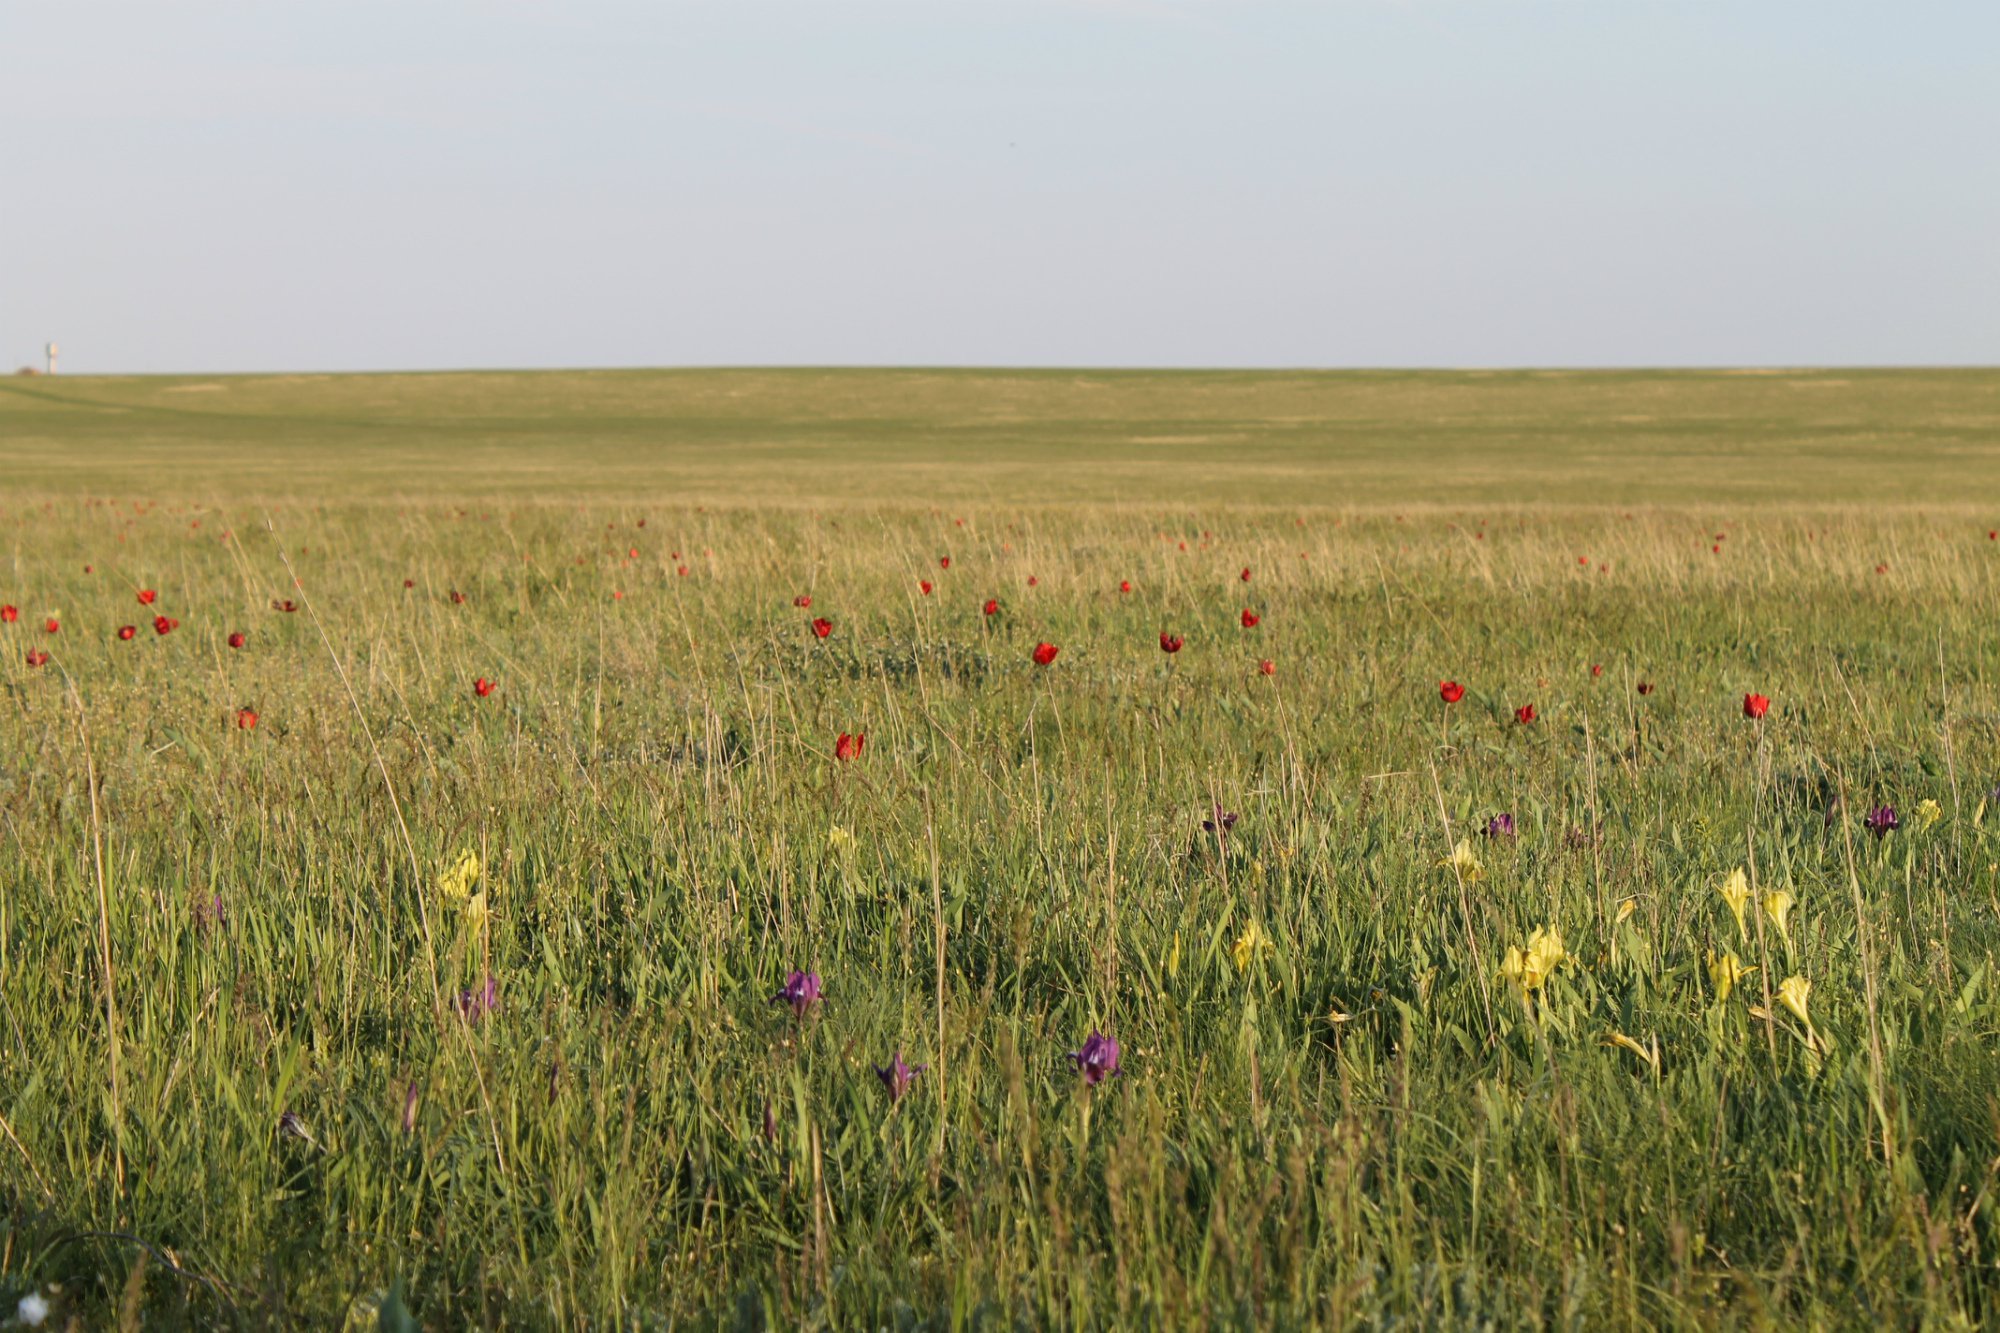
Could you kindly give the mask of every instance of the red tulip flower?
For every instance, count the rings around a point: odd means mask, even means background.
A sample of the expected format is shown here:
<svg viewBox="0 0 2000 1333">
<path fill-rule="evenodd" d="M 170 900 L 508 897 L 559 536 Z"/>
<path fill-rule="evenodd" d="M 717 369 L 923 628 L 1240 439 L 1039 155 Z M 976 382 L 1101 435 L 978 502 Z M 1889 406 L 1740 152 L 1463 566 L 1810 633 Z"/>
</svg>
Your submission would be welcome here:
<svg viewBox="0 0 2000 1333">
<path fill-rule="evenodd" d="M 801 609 L 810 608 L 813 599 L 808 595 L 802 594 L 795 597 L 793 601 L 794 606 Z"/>
<path fill-rule="evenodd" d="M 1060 650 L 1056 645 L 1046 642 L 1038 642 L 1032 654 L 1034 662 L 1040 666 L 1046 667 L 1053 663 Z"/>
<path fill-rule="evenodd" d="M 1440 682 L 1439 693 L 1443 702 L 1447 704 L 1455 704 L 1463 699 L 1465 692 L 1465 687 L 1455 681 L 1448 680 Z"/>
<path fill-rule="evenodd" d="M 414 589 L 415 583 L 413 579 L 407 578 L 403 581 L 403 587 L 407 590 Z"/>
<path fill-rule="evenodd" d="M 1000 610 L 1000 604 L 997 599 L 988 599 L 983 606 L 983 614 L 990 617 L 997 615 Z"/>
<path fill-rule="evenodd" d="M 1027 578 L 1027 585 L 1032 588 L 1038 586 L 1038 577 L 1032 575 Z"/>
<path fill-rule="evenodd" d="M 0 622 L 9 623 L 17 623 L 19 616 L 19 611 L 16 606 L 9 604 L 0 607 Z"/>
<path fill-rule="evenodd" d="M 1246 567 L 1240 573 L 1240 580 L 1247 583 L 1252 580 L 1252 572 L 1250 568 Z"/>
<path fill-rule="evenodd" d="M 850 761 L 860 756 L 865 744 L 865 734 L 860 733 L 852 734 L 842 732 L 837 736 L 835 748 L 835 758 L 843 762 Z"/>
<path fill-rule="evenodd" d="M 245 635 L 241 632 L 232 632 L 227 639 L 228 646 L 232 649 L 239 649 L 243 647 L 246 640 Z"/>
<path fill-rule="evenodd" d="M 43 666 L 49 659 L 49 655 L 43 650 L 30 650 L 25 654 L 25 659 L 28 666 L 37 668 Z"/>
<path fill-rule="evenodd" d="M 122 641 L 129 641 L 135 638 L 137 631 L 135 626 L 131 625 L 120 626 L 116 636 Z"/>
<path fill-rule="evenodd" d="M 273 599 L 271 604 L 273 609 L 285 613 L 295 613 L 298 609 L 297 603 L 289 599 Z M 459 600 L 463 601 L 462 596 Z"/>
<path fill-rule="evenodd" d="M 919 579 L 919 584 L 920 594 L 926 596 L 930 595 L 933 590 L 933 584 L 928 580 Z"/>
<path fill-rule="evenodd" d="M 252 709 L 245 707 L 239 709 L 236 714 L 236 724 L 239 729 L 246 730 L 255 728 L 260 716 Z"/>
<path fill-rule="evenodd" d="M 1747 719 L 1757 720 L 1764 718 L 1768 712 L 1770 705 L 1769 697 L 1753 693 L 1744 695 L 1742 702 L 1742 712 Z"/>
<path fill-rule="evenodd" d="M 1593 678 L 1602 677 L 1604 668 L 1601 664 L 1592 664 L 1590 668 L 1590 673 Z"/>
<path fill-rule="evenodd" d="M 54 617 L 50 617 L 45 622 L 44 628 L 46 633 L 51 634 L 57 634 L 60 630 L 60 622 L 58 618 Z"/>
<path fill-rule="evenodd" d="M 1655 688 L 1652 682 L 1642 681 L 1637 684 L 1637 691 L 1640 695 L 1645 696 L 1650 695 Z"/>
<path fill-rule="evenodd" d="M 179 626 L 178 620 L 164 615 L 159 615 L 154 620 L 153 627 L 157 635 L 164 636 Z"/>
<path fill-rule="evenodd" d="M 449 593 L 449 597 L 453 604 L 464 604 L 467 600 L 466 595 L 457 589 L 452 589 Z"/>
<path fill-rule="evenodd" d="M 476 696 L 482 698 L 490 696 L 495 688 L 495 682 L 483 677 L 475 679 L 473 687 Z"/>
<path fill-rule="evenodd" d="M 148 588 L 138 590 L 137 599 L 141 604 L 150 605 L 154 603 L 157 595 L 156 590 Z"/>
<path fill-rule="evenodd" d="M 1274 676 L 1276 673 L 1276 668 L 1274 662 L 1269 659 L 1265 659 L 1259 662 L 1259 669 L 1261 673 L 1266 676 Z"/>
<path fill-rule="evenodd" d="M 1184 645 L 1184 637 L 1162 630 L 1159 637 L 1159 644 L 1162 651 L 1171 655 L 1179 652 Z"/>
<path fill-rule="evenodd" d="M 833 625 L 831 621 L 824 618 L 815 618 L 811 623 L 812 631 L 816 637 L 823 640 L 829 637 L 833 629 Z"/>
<path fill-rule="evenodd" d="M 676 573 L 678 577 L 688 577 L 690 573 L 690 567 L 684 564 L 677 566 Z"/>
<path fill-rule="evenodd" d="M 939 568 L 946 571 L 950 568 L 951 560 L 949 556 L 941 556 L 939 559 Z"/>
<path fill-rule="evenodd" d="M 1530 725 L 1536 721 L 1537 713 L 1535 706 L 1531 703 L 1520 706 L 1515 711 L 1515 717 L 1518 724 L 1523 725 Z"/>
<path fill-rule="evenodd" d="M 1132 590 L 1132 584 L 1128 581 L 1121 581 L 1119 585 L 1119 590 L 1121 594 L 1129 594 Z"/>
<path fill-rule="evenodd" d="M 1251 610 L 1246 608 L 1241 613 L 1240 620 L 1243 628 L 1248 629 L 1258 627 L 1262 618 Z"/>
</svg>

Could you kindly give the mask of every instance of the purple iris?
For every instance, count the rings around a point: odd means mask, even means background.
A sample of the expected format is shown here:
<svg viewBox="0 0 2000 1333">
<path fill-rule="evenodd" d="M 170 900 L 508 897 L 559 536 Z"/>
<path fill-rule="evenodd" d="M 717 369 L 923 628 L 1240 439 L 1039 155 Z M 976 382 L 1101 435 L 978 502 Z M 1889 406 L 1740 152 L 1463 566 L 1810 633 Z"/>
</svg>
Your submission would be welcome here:
<svg viewBox="0 0 2000 1333">
<path fill-rule="evenodd" d="M 892 1105 L 898 1103 L 906 1093 L 918 1074 L 927 1069 L 927 1065 L 910 1066 L 904 1063 L 901 1053 L 897 1052 L 888 1067 L 875 1067 L 875 1072 L 890 1096 Z"/>
<path fill-rule="evenodd" d="M 1202 820 L 1202 826 L 1205 832 L 1228 834 L 1238 822 L 1239 814 L 1225 810 L 1219 804 L 1214 806 L 1211 816 Z"/>
<path fill-rule="evenodd" d="M 205 934 L 212 930 L 222 929 L 227 923 L 226 913 L 223 901 L 218 893 L 207 899 L 197 898 L 193 907 L 193 920 L 199 932 Z"/>
<path fill-rule="evenodd" d="M 1516 835 L 1515 820 L 1511 813 L 1502 812 L 1491 817 L 1483 827 L 1482 834 L 1489 839 L 1513 839 Z"/>
<path fill-rule="evenodd" d="M 784 985 L 778 993 L 772 997 L 772 1002 L 790 1005 L 796 1019 L 803 1020 L 808 1010 L 821 997 L 821 979 L 817 973 L 800 971 L 789 972 Z"/>
<path fill-rule="evenodd" d="M 1119 1042 L 1100 1032 L 1093 1030 L 1080 1049 L 1066 1054 L 1083 1077 L 1085 1084 L 1093 1087 L 1108 1078 L 1121 1074 Z"/>
<path fill-rule="evenodd" d="M 480 989 L 461 991 L 454 1001 L 455 1008 L 462 1018 L 471 1023 L 476 1023 L 496 1009 L 498 1001 L 497 979 L 489 975 Z"/>
<path fill-rule="evenodd" d="M 1900 828 L 1900 821 L 1895 808 L 1886 804 L 1871 809 L 1863 821 L 1865 827 L 1879 839 Z"/>
</svg>

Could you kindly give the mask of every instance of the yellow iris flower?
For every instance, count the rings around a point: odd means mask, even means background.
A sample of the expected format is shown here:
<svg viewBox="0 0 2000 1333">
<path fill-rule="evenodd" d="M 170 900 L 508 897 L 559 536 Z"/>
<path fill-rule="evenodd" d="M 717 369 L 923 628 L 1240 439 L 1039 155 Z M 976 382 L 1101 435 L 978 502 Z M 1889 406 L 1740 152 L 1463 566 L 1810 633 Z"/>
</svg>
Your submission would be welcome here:
<svg viewBox="0 0 2000 1333">
<path fill-rule="evenodd" d="M 1793 895 L 1783 889 L 1766 892 L 1762 898 L 1762 906 L 1765 916 L 1789 945 L 1788 917 L 1795 903 Z"/>
<path fill-rule="evenodd" d="M 1748 937 L 1745 928 L 1745 909 L 1752 895 L 1745 872 L 1740 866 L 1728 875 L 1718 889 L 1734 918 L 1740 937 Z"/>
<path fill-rule="evenodd" d="M 1733 952 L 1716 953 L 1712 951 L 1707 954 L 1708 973 L 1715 990 L 1717 1003 L 1726 1002 L 1738 981 L 1747 977 L 1756 971 L 1756 967 L 1745 967 Z"/>
<path fill-rule="evenodd" d="M 1231 952 L 1234 963 L 1239 972 L 1245 971 L 1260 953 L 1270 953 L 1276 947 L 1257 922 L 1252 921 L 1233 944 Z"/>
<path fill-rule="evenodd" d="M 1484 872 L 1483 866 L 1473 849 L 1469 839 L 1461 839 L 1453 849 L 1450 855 L 1439 862 L 1439 866 L 1452 868 L 1465 882 L 1474 883 L 1483 878 Z"/>
<path fill-rule="evenodd" d="M 1559 965 L 1569 957 L 1564 948 L 1559 930 L 1553 927 L 1545 927 L 1531 933 L 1525 948 L 1517 946 L 1508 948 L 1500 972 L 1530 995 L 1541 988 Z"/>
<path fill-rule="evenodd" d="M 465 849 L 454 864 L 441 873 L 437 885 L 440 894 L 449 901 L 463 903 L 469 898 L 482 873 L 482 865 L 477 855 L 471 849 Z"/>
</svg>

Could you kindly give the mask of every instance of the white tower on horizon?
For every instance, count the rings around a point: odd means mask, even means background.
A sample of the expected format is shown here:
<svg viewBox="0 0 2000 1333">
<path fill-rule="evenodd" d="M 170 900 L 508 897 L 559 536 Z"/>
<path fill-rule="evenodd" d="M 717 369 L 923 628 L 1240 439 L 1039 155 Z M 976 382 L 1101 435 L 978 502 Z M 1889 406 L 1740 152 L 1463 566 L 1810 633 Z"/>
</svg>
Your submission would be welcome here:
<svg viewBox="0 0 2000 1333">
<path fill-rule="evenodd" d="M 52 341 L 47 344 L 45 349 L 46 363 L 46 373 L 52 375 L 56 374 L 59 355 L 59 346 Z"/>
</svg>

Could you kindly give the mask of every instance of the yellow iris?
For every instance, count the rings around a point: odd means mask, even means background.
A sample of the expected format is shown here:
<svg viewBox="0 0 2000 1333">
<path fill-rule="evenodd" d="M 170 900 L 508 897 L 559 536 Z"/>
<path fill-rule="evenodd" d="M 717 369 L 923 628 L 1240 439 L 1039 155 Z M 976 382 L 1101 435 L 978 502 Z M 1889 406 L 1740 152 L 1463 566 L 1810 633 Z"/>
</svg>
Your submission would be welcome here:
<svg viewBox="0 0 2000 1333">
<path fill-rule="evenodd" d="M 842 849 L 854 846 L 856 841 L 855 837 L 849 830 L 837 825 L 831 827 L 828 837 L 828 847 L 834 849 Z"/>
<path fill-rule="evenodd" d="M 1726 1002 L 1736 983 L 1756 971 L 1755 967 L 1745 967 L 1732 952 L 1716 953 L 1712 951 L 1707 955 L 1707 966 L 1710 978 L 1716 992 L 1717 1003 Z"/>
<path fill-rule="evenodd" d="M 1439 862 L 1440 866 L 1452 868 L 1460 878 L 1469 883 L 1479 881 L 1484 875 L 1483 866 L 1473 849 L 1469 839 L 1461 839 L 1453 849 L 1450 855 Z"/>
<path fill-rule="evenodd" d="M 1780 984 L 1778 995 L 1779 1001 L 1811 1031 L 1811 1021 L 1806 1007 L 1811 989 L 1811 982 L 1801 976 L 1793 975 L 1788 977 Z"/>
<path fill-rule="evenodd" d="M 1745 908 L 1752 894 L 1744 870 L 1739 867 L 1728 875 L 1718 889 L 1734 918 L 1740 937 L 1745 936 Z"/>
<path fill-rule="evenodd" d="M 1941 804 L 1937 800 L 1927 798 L 1919 803 L 1914 813 L 1914 822 L 1919 831 L 1926 831 L 1935 826 L 1942 818 Z"/>
<path fill-rule="evenodd" d="M 1793 895 L 1783 889 L 1766 892 L 1762 898 L 1762 907 L 1765 915 L 1789 946 L 1788 919 L 1795 902 Z"/>
<path fill-rule="evenodd" d="M 463 903 L 469 898 L 482 873 L 482 865 L 477 855 L 471 849 L 465 849 L 454 864 L 441 873 L 437 885 L 442 896 L 452 902 Z"/>
<path fill-rule="evenodd" d="M 1531 933 L 1525 948 L 1515 946 L 1508 949 L 1501 967 L 1502 974 L 1519 986 L 1524 994 L 1531 994 L 1540 989 L 1559 965 L 1569 957 L 1564 949 L 1559 930 L 1553 927 L 1545 927 Z"/>
<path fill-rule="evenodd" d="M 1239 972 L 1246 971 L 1260 953 L 1268 953 L 1274 950 L 1275 946 L 1256 921 L 1252 921 L 1233 944 L 1231 952 L 1234 963 Z"/>
</svg>

